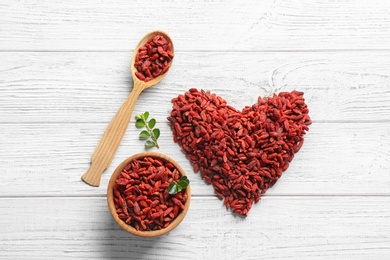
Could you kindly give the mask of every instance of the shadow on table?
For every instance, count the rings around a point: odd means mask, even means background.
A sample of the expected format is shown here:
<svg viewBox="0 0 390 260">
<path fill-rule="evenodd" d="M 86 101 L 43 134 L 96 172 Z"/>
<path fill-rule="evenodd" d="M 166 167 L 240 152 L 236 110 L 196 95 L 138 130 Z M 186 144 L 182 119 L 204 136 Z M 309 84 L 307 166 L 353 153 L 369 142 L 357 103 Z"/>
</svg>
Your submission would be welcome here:
<svg viewBox="0 0 390 260">
<path fill-rule="evenodd" d="M 106 221 L 107 225 L 101 242 L 101 246 L 98 250 L 102 252 L 102 258 L 105 259 L 157 259 L 159 248 L 161 248 L 161 244 L 166 244 L 166 235 L 154 238 L 145 238 L 136 236 L 129 233 L 121 229 L 115 222 L 112 217 L 107 215 Z"/>
</svg>

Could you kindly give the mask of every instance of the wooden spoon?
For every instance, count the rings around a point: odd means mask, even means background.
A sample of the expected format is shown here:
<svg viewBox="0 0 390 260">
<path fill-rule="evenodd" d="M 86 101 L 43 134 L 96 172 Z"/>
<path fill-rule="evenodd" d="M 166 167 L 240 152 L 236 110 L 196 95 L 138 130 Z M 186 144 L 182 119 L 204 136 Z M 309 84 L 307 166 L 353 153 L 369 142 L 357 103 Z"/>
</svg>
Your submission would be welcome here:
<svg viewBox="0 0 390 260">
<path fill-rule="evenodd" d="M 154 31 L 145 35 L 140 41 L 136 47 L 132 56 L 131 63 L 131 70 L 134 86 L 132 91 L 109 124 L 94 152 L 91 159 L 91 166 L 82 176 L 83 181 L 92 186 L 98 187 L 100 184 L 101 175 L 110 165 L 125 132 L 129 123 L 135 103 L 142 91 L 158 83 L 166 76 L 167 72 L 147 82 L 142 81 L 135 76 L 136 69 L 134 65 L 136 56 L 138 49 L 144 45 L 148 40 L 156 35 L 163 35 L 172 46 L 171 47 L 172 52 L 174 53 L 174 49 L 172 41 L 168 34 L 162 31 Z M 172 59 L 169 64 L 171 67 Z"/>
</svg>

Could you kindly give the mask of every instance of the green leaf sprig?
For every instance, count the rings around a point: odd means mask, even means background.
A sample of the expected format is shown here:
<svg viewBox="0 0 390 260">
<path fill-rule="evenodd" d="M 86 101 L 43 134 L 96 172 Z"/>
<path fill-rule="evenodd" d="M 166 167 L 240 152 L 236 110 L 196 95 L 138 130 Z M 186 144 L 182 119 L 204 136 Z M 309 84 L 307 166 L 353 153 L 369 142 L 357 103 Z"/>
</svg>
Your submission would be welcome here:
<svg viewBox="0 0 390 260">
<path fill-rule="evenodd" d="M 171 182 L 168 187 L 168 193 L 172 195 L 173 195 L 180 192 L 184 189 L 186 189 L 190 182 L 187 177 L 188 176 L 181 176 L 178 183 L 174 181 Z"/>
<path fill-rule="evenodd" d="M 159 148 L 159 146 L 157 140 L 160 135 L 160 131 L 158 128 L 154 128 L 156 123 L 156 120 L 152 117 L 148 122 L 149 112 L 145 112 L 143 113 L 135 116 L 136 122 L 136 127 L 139 128 L 145 127 L 148 130 L 145 130 L 141 131 L 139 135 L 141 139 L 142 139 L 146 140 L 145 145 L 146 148 L 156 147 Z"/>
</svg>

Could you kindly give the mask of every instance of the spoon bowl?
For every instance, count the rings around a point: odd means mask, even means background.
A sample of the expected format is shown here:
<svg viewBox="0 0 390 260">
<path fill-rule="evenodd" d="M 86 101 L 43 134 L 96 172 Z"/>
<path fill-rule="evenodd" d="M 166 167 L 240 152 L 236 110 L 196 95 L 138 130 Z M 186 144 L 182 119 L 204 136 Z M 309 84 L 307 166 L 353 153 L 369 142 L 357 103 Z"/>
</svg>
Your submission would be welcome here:
<svg viewBox="0 0 390 260">
<path fill-rule="evenodd" d="M 172 41 L 169 35 L 163 31 L 159 30 L 151 32 L 148 33 L 143 37 L 135 48 L 131 61 L 131 67 L 132 77 L 135 85 L 136 84 L 140 84 L 144 83 L 147 85 L 143 85 L 144 89 L 148 88 L 156 84 L 162 80 L 166 75 L 168 71 L 163 74 L 160 75 L 147 82 L 145 82 L 139 79 L 134 73 L 138 71 L 137 70 L 134 65 L 135 63 L 136 56 L 138 52 L 138 49 L 144 45 L 153 37 L 157 35 L 162 35 L 167 41 L 171 43 L 171 50 L 174 54 L 174 46 Z M 173 59 L 172 57 L 172 60 L 167 65 L 171 66 Z"/>
<path fill-rule="evenodd" d="M 134 84 L 133 90 L 125 101 L 107 127 L 92 156 L 90 168 L 82 176 L 82 180 L 86 183 L 92 186 L 99 187 L 102 173 L 109 167 L 130 121 L 131 116 L 137 99 L 142 91 L 153 86 L 162 80 L 166 75 L 168 71 L 158 76 L 147 82 L 140 80 L 135 74 L 137 70 L 134 65 L 136 56 L 140 47 L 144 45 L 147 41 L 156 35 L 163 35 L 171 45 L 172 52 L 174 53 L 173 42 L 167 33 L 158 30 L 147 33 L 136 46 L 131 59 L 131 72 Z M 173 60 L 173 56 L 168 65 L 171 66 Z"/>
</svg>

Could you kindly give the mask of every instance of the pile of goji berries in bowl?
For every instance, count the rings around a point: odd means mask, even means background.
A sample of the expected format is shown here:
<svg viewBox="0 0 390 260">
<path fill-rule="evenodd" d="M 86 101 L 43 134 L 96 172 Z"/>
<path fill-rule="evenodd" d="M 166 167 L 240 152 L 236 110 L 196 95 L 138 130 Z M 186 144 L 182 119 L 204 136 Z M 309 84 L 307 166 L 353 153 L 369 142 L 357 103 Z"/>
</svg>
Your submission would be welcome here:
<svg viewBox="0 0 390 260">
<path fill-rule="evenodd" d="M 165 155 L 152 152 L 144 152 L 132 156 L 123 161 L 115 170 L 112 175 L 109 182 L 107 192 L 107 201 L 110 212 L 117 223 L 126 231 L 138 236 L 147 237 L 153 237 L 165 234 L 177 227 L 185 216 L 189 208 L 191 195 L 190 190 L 189 181 L 184 171 L 177 162 Z"/>
</svg>

